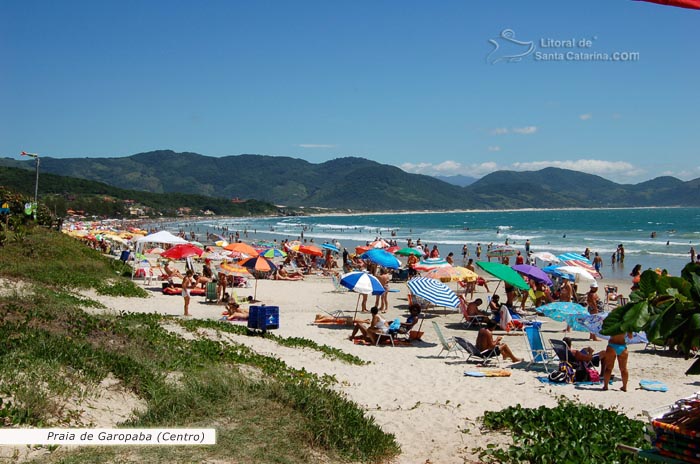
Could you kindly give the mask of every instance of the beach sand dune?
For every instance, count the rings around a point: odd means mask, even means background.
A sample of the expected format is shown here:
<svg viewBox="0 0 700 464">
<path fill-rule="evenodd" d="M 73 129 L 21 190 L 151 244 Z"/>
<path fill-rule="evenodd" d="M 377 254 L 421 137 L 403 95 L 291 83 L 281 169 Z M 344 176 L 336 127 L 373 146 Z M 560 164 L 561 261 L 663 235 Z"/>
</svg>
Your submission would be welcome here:
<svg viewBox="0 0 700 464">
<path fill-rule="evenodd" d="M 395 462 L 405 463 L 429 462 L 451 464 L 478 460 L 472 448 L 506 440 L 502 435 L 480 432 L 478 418 L 485 412 L 519 404 L 525 407 L 555 406 L 559 395 L 590 404 L 618 408 L 630 417 L 638 417 L 643 411 L 668 404 L 697 390 L 700 379 L 683 375 L 691 362 L 639 345 L 630 345 L 630 392 L 620 392 L 620 381 L 611 384 L 611 390 L 604 392 L 597 386 L 551 385 L 542 383 L 536 378 L 546 375 L 540 368 L 525 370 L 526 363 L 512 364 L 502 361 L 501 366 L 511 371 L 511 377 L 464 377 L 464 371 L 481 369 L 474 363 L 466 363 L 462 357 L 437 357 L 440 350 L 431 322 L 436 320 L 447 337 L 457 335 L 475 342 L 476 331 L 460 328 L 461 315 L 456 312 L 427 313 L 422 327 L 423 339 L 408 346 L 371 346 L 355 344 L 349 340 L 350 326 L 313 325 L 314 314 L 336 310 L 355 311 L 358 294 L 333 292 L 333 286 L 329 277 L 309 276 L 303 281 L 258 281 L 257 300 L 280 308 L 280 328 L 274 332 L 281 337 L 301 337 L 345 351 L 368 361 L 367 365 L 357 366 L 324 358 L 320 351 L 284 347 L 267 338 L 230 335 L 231 340 L 248 346 L 260 353 L 280 358 L 292 367 L 335 376 L 338 381 L 334 387 L 368 412 L 386 432 L 394 433 L 404 453 Z M 154 290 L 148 299 L 134 299 L 102 297 L 91 292 L 89 296 L 102 302 L 111 311 L 156 312 L 162 314 L 183 315 L 182 297 L 164 295 L 154 286 L 145 286 Z M 396 283 L 391 287 L 400 291 L 389 295 L 391 309 L 385 316 L 390 319 L 407 315 L 406 284 Z M 204 303 L 204 297 L 194 297 L 189 309 L 195 318 L 220 319 L 223 306 Z M 546 340 L 563 338 L 564 324 L 541 317 L 543 335 Z M 503 337 L 517 355 L 528 359 L 525 336 L 516 334 Z M 662 380 L 670 390 L 664 393 L 635 389 L 642 378 Z M 605 349 L 605 341 L 589 342 L 587 333 L 571 332 L 575 347 L 582 348 L 591 345 L 596 351 Z M 621 288 L 628 288 L 628 282 L 601 282 L 601 296 L 604 284 L 616 284 Z M 253 288 L 236 289 L 239 296 L 253 295 Z"/>
</svg>

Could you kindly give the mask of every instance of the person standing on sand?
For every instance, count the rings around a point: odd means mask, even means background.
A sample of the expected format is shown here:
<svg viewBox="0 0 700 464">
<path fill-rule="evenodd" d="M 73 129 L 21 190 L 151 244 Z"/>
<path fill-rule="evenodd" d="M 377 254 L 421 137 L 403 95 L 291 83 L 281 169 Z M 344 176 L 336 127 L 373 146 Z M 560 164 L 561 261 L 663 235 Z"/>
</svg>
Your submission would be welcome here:
<svg viewBox="0 0 700 464">
<path fill-rule="evenodd" d="M 479 243 L 478 242 L 476 249 L 476 256 L 477 260 L 479 260 L 482 252 L 481 244 Z"/>
<path fill-rule="evenodd" d="M 696 258 L 696 252 L 693 246 L 691 245 L 689 252 L 690 256 L 690 261 L 691 263 L 695 262 Z"/>
<path fill-rule="evenodd" d="M 380 302 L 379 308 L 382 313 L 387 313 L 389 305 L 388 304 L 389 283 L 392 277 L 392 272 L 388 269 L 384 269 L 378 277 L 379 282 L 381 283 L 385 291 L 379 298 Z"/>
<path fill-rule="evenodd" d="M 629 374 L 627 368 L 628 352 L 625 333 L 611 336 L 605 351 L 604 364 L 604 381 L 603 390 L 608 390 L 608 386 L 616 360 L 618 361 L 622 380 L 622 385 L 621 390 L 626 392 Z M 633 334 L 628 332 L 627 336 L 631 338 Z"/>
<path fill-rule="evenodd" d="M 597 294 L 598 288 L 598 284 L 595 282 L 590 285 L 590 289 L 587 295 L 587 307 L 589 314 L 593 315 L 599 313 L 599 306 L 601 302 Z M 595 334 L 591 332 L 588 340 L 599 341 Z"/>
<path fill-rule="evenodd" d="M 193 287 L 193 280 L 192 278 L 193 274 L 193 270 L 187 270 L 182 282 L 182 294 L 184 301 L 184 316 L 190 316 L 189 312 L 190 294 L 190 288 Z"/>
</svg>

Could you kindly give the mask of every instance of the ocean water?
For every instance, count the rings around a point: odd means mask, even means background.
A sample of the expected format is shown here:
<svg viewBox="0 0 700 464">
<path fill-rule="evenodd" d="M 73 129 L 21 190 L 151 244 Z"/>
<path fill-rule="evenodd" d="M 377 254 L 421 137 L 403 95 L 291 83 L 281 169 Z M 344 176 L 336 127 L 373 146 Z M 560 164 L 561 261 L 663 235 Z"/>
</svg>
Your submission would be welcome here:
<svg viewBox="0 0 700 464">
<path fill-rule="evenodd" d="M 524 250 L 525 240 L 530 239 L 532 252 L 547 251 L 556 254 L 567 252 L 582 252 L 587 248 L 603 257 L 603 275 L 622 279 L 627 276 L 635 264 L 641 264 L 643 268 L 664 268 L 676 275 L 690 259 L 689 251 L 692 244 L 697 249 L 700 242 L 700 208 L 645 208 L 639 209 L 548 210 L 486 211 L 437 213 L 397 213 L 295 217 L 243 218 L 211 219 L 194 222 L 175 222 L 163 226 L 170 231 L 194 231 L 200 240 L 210 231 L 227 237 L 237 231 L 243 241 L 297 239 L 313 240 L 317 244 L 337 239 L 348 250 L 379 237 L 397 239 L 399 246 L 405 246 L 408 238 L 419 239 L 430 246 L 437 245 L 443 257 L 454 251 L 457 263 L 461 263 L 461 248 L 466 243 L 473 258 L 477 243 L 481 243 L 484 254 L 487 244 L 501 245 L 508 241 L 509 245 Z M 619 244 L 624 244 L 625 262 L 611 267 L 611 256 Z"/>
</svg>

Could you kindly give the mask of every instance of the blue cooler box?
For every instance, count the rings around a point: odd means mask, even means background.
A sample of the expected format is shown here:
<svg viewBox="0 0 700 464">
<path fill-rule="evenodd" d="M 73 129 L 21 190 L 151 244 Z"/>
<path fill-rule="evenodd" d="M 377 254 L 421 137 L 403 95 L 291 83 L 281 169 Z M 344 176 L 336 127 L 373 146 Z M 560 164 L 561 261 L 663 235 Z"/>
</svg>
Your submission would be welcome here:
<svg viewBox="0 0 700 464">
<path fill-rule="evenodd" d="M 264 305 L 260 306 L 250 306 L 247 327 L 253 329 L 265 330 L 278 329 L 279 327 L 279 307 L 275 306 L 267 306 Z"/>
</svg>

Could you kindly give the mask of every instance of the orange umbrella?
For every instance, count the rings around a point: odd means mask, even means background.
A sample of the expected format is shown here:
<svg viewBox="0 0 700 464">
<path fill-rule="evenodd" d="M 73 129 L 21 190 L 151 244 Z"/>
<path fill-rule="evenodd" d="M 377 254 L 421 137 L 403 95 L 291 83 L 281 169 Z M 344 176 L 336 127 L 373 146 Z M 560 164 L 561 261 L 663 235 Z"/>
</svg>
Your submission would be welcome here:
<svg viewBox="0 0 700 464">
<path fill-rule="evenodd" d="M 237 243 L 232 243 L 225 246 L 224 249 L 236 252 L 245 254 L 252 257 L 258 256 L 258 251 L 251 246 L 245 243 L 239 242 L 235 242 Z"/>
<path fill-rule="evenodd" d="M 355 249 L 356 254 L 360 255 L 368 251 L 373 248 L 370 246 L 356 246 Z"/>
<path fill-rule="evenodd" d="M 323 252 L 320 248 L 313 245 L 303 245 L 301 246 L 300 246 L 298 251 L 302 253 L 314 256 L 318 256 L 319 257 L 323 256 Z"/>
<path fill-rule="evenodd" d="M 219 266 L 219 270 L 227 275 L 237 275 L 242 276 L 249 275 L 247 268 L 231 263 L 223 263 Z"/>
</svg>

